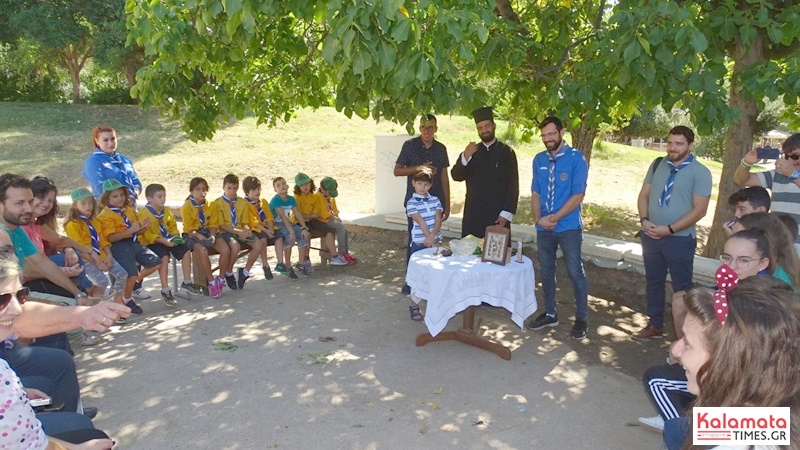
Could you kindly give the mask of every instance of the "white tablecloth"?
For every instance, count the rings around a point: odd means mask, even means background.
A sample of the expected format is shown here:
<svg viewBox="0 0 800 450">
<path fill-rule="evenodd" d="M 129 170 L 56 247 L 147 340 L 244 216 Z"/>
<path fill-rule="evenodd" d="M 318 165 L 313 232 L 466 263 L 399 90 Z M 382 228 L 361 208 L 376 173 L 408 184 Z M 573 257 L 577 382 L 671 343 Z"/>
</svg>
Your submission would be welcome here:
<svg viewBox="0 0 800 450">
<path fill-rule="evenodd" d="M 534 272 L 531 260 L 523 255 L 523 263 L 517 263 L 515 258 L 505 266 L 481 262 L 480 256 L 455 257 L 434 256 L 434 249 L 430 248 L 413 253 L 408 265 L 406 281 L 411 288 L 411 295 L 414 301 L 427 300 L 425 315 L 425 322 L 431 335 L 435 336 L 445 328 L 450 318 L 472 305 L 479 305 L 483 302 L 507 309 L 511 314 L 511 319 L 522 328 L 526 319 L 537 310 Z"/>
</svg>

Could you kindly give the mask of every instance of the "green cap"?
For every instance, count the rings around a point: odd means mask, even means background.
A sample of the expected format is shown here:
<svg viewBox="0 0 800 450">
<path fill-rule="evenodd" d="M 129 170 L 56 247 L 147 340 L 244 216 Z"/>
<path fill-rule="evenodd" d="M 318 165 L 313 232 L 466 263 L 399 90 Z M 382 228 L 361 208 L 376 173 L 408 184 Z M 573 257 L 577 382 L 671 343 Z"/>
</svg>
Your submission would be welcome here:
<svg viewBox="0 0 800 450">
<path fill-rule="evenodd" d="M 110 191 L 111 191 L 126 187 L 121 184 L 119 180 L 115 179 L 111 178 L 113 179 L 108 179 L 104 181 L 102 187 L 103 187 L 103 191 L 104 193 Z"/>
<path fill-rule="evenodd" d="M 311 180 L 309 176 L 307 174 L 303 173 L 298 173 L 295 177 L 295 185 L 300 186 L 310 182 Z"/>
<path fill-rule="evenodd" d="M 92 192 L 86 187 L 81 187 L 72 191 L 71 196 L 72 202 L 76 202 L 93 196 Z"/>
<path fill-rule="evenodd" d="M 324 177 L 321 182 L 321 187 L 328 191 L 330 197 L 334 198 L 338 196 L 337 187 L 338 189 L 338 184 L 334 178 L 328 177 Z"/>
</svg>

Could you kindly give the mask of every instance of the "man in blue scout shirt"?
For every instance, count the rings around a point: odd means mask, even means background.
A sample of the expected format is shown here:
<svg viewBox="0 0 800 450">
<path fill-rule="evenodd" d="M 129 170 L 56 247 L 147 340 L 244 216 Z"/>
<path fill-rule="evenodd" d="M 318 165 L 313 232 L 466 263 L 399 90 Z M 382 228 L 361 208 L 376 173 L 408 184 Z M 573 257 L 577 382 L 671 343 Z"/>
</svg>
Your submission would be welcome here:
<svg viewBox="0 0 800 450">
<path fill-rule="evenodd" d="M 541 314 L 528 325 L 530 329 L 537 330 L 547 327 L 554 327 L 559 324 L 556 308 L 556 248 L 561 247 L 568 274 L 573 286 L 576 307 L 575 322 L 569 338 L 585 339 L 588 328 L 588 286 L 581 258 L 582 231 L 581 206 L 587 185 L 588 165 L 582 153 L 570 147 L 563 139 L 565 132 L 562 122 L 557 117 L 547 117 L 540 124 L 541 137 L 546 149 L 535 156 L 533 162 L 533 177 L 531 189 L 531 204 L 537 231 L 538 258 L 540 265 L 540 277 L 545 298 L 545 312 Z"/>
</svg>

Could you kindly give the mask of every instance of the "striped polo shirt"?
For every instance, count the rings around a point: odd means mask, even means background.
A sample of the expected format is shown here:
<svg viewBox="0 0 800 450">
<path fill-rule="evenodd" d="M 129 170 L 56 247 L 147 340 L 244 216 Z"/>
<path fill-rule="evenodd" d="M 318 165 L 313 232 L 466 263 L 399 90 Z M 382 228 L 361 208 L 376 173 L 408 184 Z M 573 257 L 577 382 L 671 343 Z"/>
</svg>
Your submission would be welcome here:
<svg viewBox="0 0 800 450">
<path fill-rule="evenodd" d="M 427 197 L 414 193 L 407 203 L 406 207 L 407 215 L 410 216 L 416 213 L 420 214 L 430 230 L 434 229 L 437 210 L 443 211 L 442 205 L 438 197 L 429 194 Z M 412 243 L 421 244 L 425 240 L 425 236 L 419 224 L 413 220 L 412 237 Z"/>
<path fill-rule="evenodd" d="M 770 211 L 774 213 L 788 213 L 800 225 L 800 188 L 790 178 L 773 170 L 769 171 L 757 173 L 761 186 L 771 190 L 772 194 L 771 199 L 772 201 Z M 800 243 L 800 235 L 795 237 L 796 248 Z"/>
</svg>

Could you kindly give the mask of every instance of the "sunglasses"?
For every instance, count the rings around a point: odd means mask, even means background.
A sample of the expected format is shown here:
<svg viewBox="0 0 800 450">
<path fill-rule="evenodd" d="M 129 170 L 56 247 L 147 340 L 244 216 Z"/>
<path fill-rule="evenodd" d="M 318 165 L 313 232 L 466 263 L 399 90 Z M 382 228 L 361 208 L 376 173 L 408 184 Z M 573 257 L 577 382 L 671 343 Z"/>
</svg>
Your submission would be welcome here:
<svg viewBox="0 0 800 450">
<path fill-rule="evenodd" d="M 30 289 L 27 287 L 23 287 L 14 293 L 4 293 L 0 294 L 0 310 L 4 309 L 11 301 L 13 297 L 16 297 L 20 305 L 22 305 L 28 300 L 30 293 Z"/>
<path fill-rule="evenodd" d="M 784 154 L 784 158 L 788 160 L 789 159 L 796 160 L 800 159 L 800 154 Z"/>
</svg>

